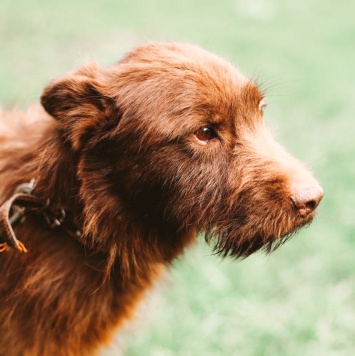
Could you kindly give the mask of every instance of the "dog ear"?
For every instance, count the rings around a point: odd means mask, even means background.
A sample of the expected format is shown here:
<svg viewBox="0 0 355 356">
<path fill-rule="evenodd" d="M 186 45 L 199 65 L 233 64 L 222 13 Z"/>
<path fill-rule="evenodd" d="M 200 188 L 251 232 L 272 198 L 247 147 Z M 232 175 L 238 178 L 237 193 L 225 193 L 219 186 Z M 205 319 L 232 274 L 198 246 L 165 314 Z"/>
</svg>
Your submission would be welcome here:
<svg viewBox="0 0 355 356">
<path fill-rule="evenodd" d="M 41 97 L 41 103 L 47 113 L 59 121 L 65 136 L 71 143 L 75 150 L 79 149 L 83 144 L 88 142 L 93 136 L 97 137 L 100 132 L 107 132 L 107 126 L 117 125 L 118 116 L 115 112 L 113 101 L 106 95 L 105 82 L 105 70 L 96 63 L 92 63 L 64 77 L 49 84 L 45 89 Z"/>
</svg>

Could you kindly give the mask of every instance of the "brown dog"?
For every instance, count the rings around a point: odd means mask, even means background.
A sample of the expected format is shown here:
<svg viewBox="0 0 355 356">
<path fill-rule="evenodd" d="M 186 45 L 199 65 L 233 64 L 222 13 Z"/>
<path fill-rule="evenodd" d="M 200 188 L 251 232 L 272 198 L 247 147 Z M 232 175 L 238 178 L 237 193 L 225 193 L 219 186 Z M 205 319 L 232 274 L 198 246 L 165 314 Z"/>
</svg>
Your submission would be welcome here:
<svg viewBox="0 0 355 356">
<path fill-rule="evenodd" d="M 270 252 L 300 227 L 310 222 L 323 195 L 322 189 L 303 166 L 274 141 L 263 121 L 263 94 L 256 85 L 225 61 L 196 47 L 188 45 L 153 43 L 136 49 L 115 66 L 105 69 L 94 63 L 51 83 L 44 91 L 41 100 L 44 109 L 36 108 L 24 113 L 14 111 L 2 113 L 0 119 L 0 187 L 2 250 L 0 256 L 0 355 L 90 355 L 109 340 L 116 329 L 132 312 L 137 303 L 166 266 L 203 232 L 221 256 L 245 257 L 260 249 Z M 21 185 L 35 179 L 35 185 Z"/>
</svg>

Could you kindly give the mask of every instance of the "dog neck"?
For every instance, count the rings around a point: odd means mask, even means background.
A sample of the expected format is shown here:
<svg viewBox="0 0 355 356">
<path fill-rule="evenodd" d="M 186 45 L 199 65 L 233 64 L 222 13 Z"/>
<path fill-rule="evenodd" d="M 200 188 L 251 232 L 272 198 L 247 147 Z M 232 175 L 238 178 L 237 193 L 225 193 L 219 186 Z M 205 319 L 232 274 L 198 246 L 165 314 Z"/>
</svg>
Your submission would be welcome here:
<svg viewBox="0 0 355 356">
<path fill-rule="evenodd" d="M 140 219 L 127 213 L 118 196 L 110 194 L 103 188 L 105 181 L 99 181 L 95 171 L 81 172 L 88 168 L 88 163 L 83 160 L 84 152 L 75 152 L 70 145 L 63 137 L 57 121 L 50 119 L 42 129 L 42 134 L 39 139 L 29 144 L 25 152 L 18 153 L 17 161 L 21 163 L 6 174 L 11 175 L 5 196 L 6 200 L 13 194 L 17 186 L 34 178 L 36 182 L 35 194 L 42 199 L 49 200 L 53 209 L 64 209 L 71 218 L 73 225 L 77 226 L 82 235 L 78 240 L 84 249 L 100 254 L 106 261 L 105 276 L 109 277 L 114 267 L 119 267 L 121 277 L 128 280 L 143 277 L 152 266 L 169 263 L 183 251 L 185 246 L 195 239 L 196 233 L 184 231 L 175 232 L 175 229 L 159 227 L 159 231 L 151 222 Z"/>
</svg>

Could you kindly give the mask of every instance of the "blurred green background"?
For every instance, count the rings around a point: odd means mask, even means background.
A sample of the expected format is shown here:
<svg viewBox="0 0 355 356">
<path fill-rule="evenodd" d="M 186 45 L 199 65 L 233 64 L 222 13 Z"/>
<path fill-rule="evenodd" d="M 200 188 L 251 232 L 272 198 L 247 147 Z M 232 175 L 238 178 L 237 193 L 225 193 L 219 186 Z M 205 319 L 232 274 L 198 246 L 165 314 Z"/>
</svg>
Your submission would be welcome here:
<svg viewBox="0 0 355 356">
<path fill-rule="evenodd" d="M 136 320 L 117 336 L 117 341 L 102 355 L 150 355 L 159 356 L 182 355 L 355 355 L 355 106 L 355 3 L 351 0 L 221 0 L 217 1 L 129 0 L 74 1 L 64 0 L 1 0 L 0 7 L 0 101 L 4 107 L 16 105 L 24 106 L 37 101 L 42 89 L 50 79 L 57 77 L 94 58 L 104 65 L 112 64 L 131 48 L 148 40 L 183 41 L 200 45 L 229 59 L 248 75 L 257 76 L 268 90 L 266 120 L 276 130 L 278 138 L 295 155 L 307 162 L 325 189 L 325 196 L 315 222 L 271 256 L 255 255 L 242 262 L 220 261 L 202 241 L 178 261 L 138 310 Z"/>
</svg>

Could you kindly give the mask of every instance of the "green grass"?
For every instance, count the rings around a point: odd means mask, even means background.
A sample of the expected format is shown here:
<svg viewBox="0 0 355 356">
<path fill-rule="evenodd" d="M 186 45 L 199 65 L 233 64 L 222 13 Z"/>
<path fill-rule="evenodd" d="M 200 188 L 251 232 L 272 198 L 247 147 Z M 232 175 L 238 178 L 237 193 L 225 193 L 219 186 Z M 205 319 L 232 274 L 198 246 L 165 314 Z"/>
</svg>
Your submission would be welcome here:
<svg viewBox="0 0 355 356">
<path fill-rule="evenodd" d="M 89 1 L 47 0 L 19 0 L 2 3 L 0 9 L 0 101 L 7 106 L 17 104 L 24 106 L 38 100 L 41 90 L 49 80 L 77 67 L 88 60 L 96 58 L 104 65 L 114 63 L 128 49 L 147 40 L 171 40 L 195 43 L 228 58 L 250 76 L 256 75 L 269 91 L 266 119 L 275 129 L 280 140 L 296 155 L 308 163 L 325 189 L 325 196 L 316 222 L 271 256 L 256 255 L 242 262 L 220 261 L 202 241 L 179 260 L 137 313 L 137 320 L 118 336 L 125 355 L 207 355 L 355 355 L 355 118 L 355 70 L 355 37 L 354 6 L 352 0 L 301 0 L 295 1 L 273 0 L 228 1 L 116 0 Z M 114 345 L 105 355 L 116 354 Z"/>
</svg>

